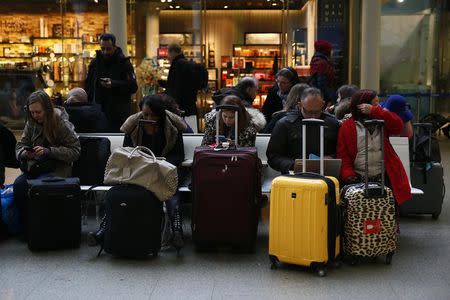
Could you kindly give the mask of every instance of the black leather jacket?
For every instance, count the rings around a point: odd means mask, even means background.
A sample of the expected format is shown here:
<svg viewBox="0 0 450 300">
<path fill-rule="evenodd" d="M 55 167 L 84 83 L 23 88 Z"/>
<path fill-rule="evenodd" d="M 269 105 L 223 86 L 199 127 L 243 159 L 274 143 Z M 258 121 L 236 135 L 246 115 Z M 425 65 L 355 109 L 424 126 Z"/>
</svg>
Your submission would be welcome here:
<svg viewBox="0 0 450 300">
<path fill-rule="evenodd" d="M 303 118 L 302 114 L 298 110 L 291 111 L 275 125 L 268 146 L 266 153 L 268 158 L 268 163 L 270 167 L 285 174 L 293 167 L 295 159 L 300 159 L 302 155 L 302 127 L 301 122 Z M 325 155 L 335 157 L 336 151 L 338 132 L 340 125 L 338 121 L 333 115 L 323 112 L 321 117 L 325 122 L 326 126 L 324 135 L 325 135 L 324 149 Z M 307 155 L 312 153 L 316 155 L 320 155 L 319 132 L 318 128 L 313 127 L 307 129 Z"/>
</svg>

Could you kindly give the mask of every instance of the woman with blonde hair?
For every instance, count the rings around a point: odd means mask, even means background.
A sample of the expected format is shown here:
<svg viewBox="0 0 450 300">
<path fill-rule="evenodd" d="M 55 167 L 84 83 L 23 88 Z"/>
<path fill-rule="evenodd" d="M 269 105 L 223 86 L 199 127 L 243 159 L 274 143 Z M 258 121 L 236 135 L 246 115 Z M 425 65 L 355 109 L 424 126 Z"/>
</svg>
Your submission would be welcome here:
<svg viewBox="0 0 450 300">
<path fill-rule="evenodd" d="M 21 168 L 24 173 L 15 179 L 14 186 L 14 199 L 17 204 L 21 217 L 21 223 L 24 224 L 24 216 L 28 187 L 27 180 L 32 179 L 57 176 L 60 177 L 67 177 L 71 176 L 72 170 L 72 163 L 77 160 L 80 154 L 81 147 L 73 126 L 68 120 L 68 116 L 63 107 L 54 107 L 49 96 L 42 90 L 38 90 L 29 95 L 27 106 L 27 121 L 21 138 L 16 147 L 16 157 L 21 163 Z"/>
</svg>

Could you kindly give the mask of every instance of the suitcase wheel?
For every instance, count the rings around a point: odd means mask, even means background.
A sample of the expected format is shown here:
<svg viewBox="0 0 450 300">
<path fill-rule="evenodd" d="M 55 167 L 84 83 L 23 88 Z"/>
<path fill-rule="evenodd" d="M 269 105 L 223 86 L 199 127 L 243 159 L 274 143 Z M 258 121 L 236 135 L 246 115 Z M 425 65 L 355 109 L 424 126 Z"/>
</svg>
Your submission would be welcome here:
<svg viewBox="0 0 450 300">
<path fill-rule="evenodd" d="M 326 268 L 323 267 L 319 267 L 316 271 L 318 276 L 321 277 L 325 277 L 327 275 L 327 271 Z"/>
<path fill-rule="evenodd" d="M 440 213 L 434 213 L 436 214 L 432 214 L 432 219 L 434 220 L 438 220 L 440 215 Z"/>
<path fill-rule="evenodd" d="M 279 261 L 277 257 L 272 255 L 269 255 L 269 257 L 271 264 L 271 269 L 274 270 L 278 268 L 278 265 Z"/>
<path fill-rule="evenodd" d="M 386 256 L 385 264 L 388 265 L 390 265 L 392 260 L 392 256 L 394 255 L 394 252 L 390 252 L 392 253 L 388 253 Z"/>
</svg>

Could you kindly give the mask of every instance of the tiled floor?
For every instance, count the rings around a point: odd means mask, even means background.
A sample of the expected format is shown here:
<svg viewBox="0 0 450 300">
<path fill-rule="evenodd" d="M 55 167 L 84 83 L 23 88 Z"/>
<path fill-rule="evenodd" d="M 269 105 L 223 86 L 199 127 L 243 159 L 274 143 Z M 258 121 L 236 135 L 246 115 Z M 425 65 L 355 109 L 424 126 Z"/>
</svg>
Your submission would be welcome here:
<svg viewBox="0 0 450 300">
<path fill-rule="evenodd" d="M 24 244 L 13 238 L 0 244 L 0 299 L 328 299 L 450 299 L 450 201 L 447 195 L 440 219 L 436 222 L 429 217 L 402 218 L 399 250 L 390 266 L 384 265 L 381 258 L 374 262 L 356 266 L 345 265 L 338 269 L 330 270 L 327 277 L 321 278 L 302 268 L 291 266 L 284 266 L 277 270 L 271 270 L 267 256 L 267 222 L 261 224 L 256 254 L 235 254 L 224 251 L 213 253 L 196 253 L 189 239 L 179 258 L 174 251 L 162 252 L 157 258 L 144 261 L 120 260 L 105 254 L 96 258 L 97 249 L 87 248 L 85 241 L 78 250 L 32 254 Z M 444 160 L 444 169 L 449 171 L 450 140 L 441 140 L 442 156 Z M 97 226 L 93 219 L 88 226 L 83 228 L 84 233 Z M 448 176 L 445 183 L 450 187 Z M 185 224 L 186 231 L 189 226 Z"/>
</svg>

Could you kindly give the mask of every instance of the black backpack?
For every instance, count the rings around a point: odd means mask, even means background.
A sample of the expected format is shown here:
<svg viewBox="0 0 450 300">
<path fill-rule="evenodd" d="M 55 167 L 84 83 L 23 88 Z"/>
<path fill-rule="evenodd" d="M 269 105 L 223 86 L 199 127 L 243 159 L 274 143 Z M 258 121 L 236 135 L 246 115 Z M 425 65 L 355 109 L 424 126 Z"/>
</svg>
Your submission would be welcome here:
<svg viewBox="0 0 450 300">
<path fill-rule="evenodd" d="M 3 157 L 4 161 L 3 162 L 5 167 L 12 168 L 19 168 L 21 163 L 17 160 L 15 155 L 16 139 L 13 133 L 7 128 L 0 124 L 0 138 L 1 146 L 3 150 Z"/>
<path fill-rule="evenodd" d="M 202 90 L 207 88 L 208 86 L 208 72 L 204 65 L 197 63 L 193 61 L 189 61 L 188 65 L 189 67 L 189 72 L 191 76 L 191 84 L 195 89 L 196 90 Z"/>
</svg>

